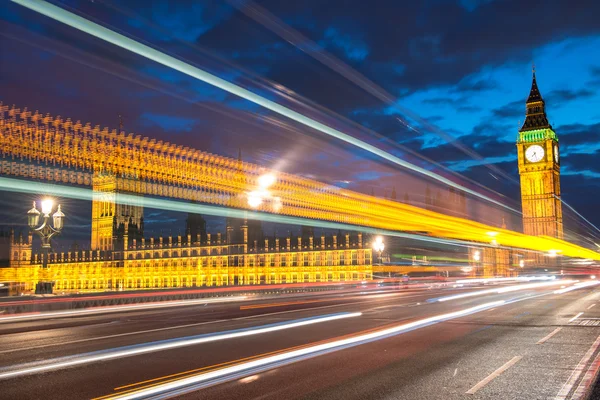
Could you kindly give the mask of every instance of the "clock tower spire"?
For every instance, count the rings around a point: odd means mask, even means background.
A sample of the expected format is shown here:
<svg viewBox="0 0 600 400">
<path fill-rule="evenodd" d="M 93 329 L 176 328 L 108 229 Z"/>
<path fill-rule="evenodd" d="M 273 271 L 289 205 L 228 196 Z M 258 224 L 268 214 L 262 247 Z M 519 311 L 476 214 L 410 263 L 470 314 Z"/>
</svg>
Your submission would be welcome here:
<svg viewBox="0 0 600 400">
<path fill-rule="evenodd" d="M 545 108 L 545 104 L 538 87 L 535 72 L 534 68 L 530 93 L 526 101 L 526 118 L 519 132 L 517 141 L 518 163 L 520 177 L 523 223 L 524 234 L 533 235 L 544 235 L 559 238 L 563 238 L 562 210 L 560 186 L 560 166 L 558 138 L 548 121 Z"/>
</svg>

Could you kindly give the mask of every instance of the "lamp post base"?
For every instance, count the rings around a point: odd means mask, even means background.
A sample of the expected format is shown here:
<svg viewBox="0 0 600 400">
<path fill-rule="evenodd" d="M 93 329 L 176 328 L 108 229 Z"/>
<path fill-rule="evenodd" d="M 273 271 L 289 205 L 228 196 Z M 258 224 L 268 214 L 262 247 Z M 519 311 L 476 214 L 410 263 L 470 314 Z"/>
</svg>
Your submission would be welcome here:
<svg viewBox="0 0 600 400">
<path fill-rule="evenodd" d="M 52 294 L 53 290 L 54 282 L 37 282 L 35 290 L 35 294 Z"/>
</svg>

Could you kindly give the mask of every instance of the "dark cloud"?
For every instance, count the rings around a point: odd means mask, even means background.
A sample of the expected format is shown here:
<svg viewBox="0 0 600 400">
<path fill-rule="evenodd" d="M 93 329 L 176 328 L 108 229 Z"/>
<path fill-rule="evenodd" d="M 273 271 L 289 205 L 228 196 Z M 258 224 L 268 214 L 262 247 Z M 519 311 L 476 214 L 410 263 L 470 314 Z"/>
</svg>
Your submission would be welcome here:
<svg viewBox="0 0 600 400">
<path fill-rule="evenodd" d="M 481 79 L 479 80 L 463 80 L 459 82 L 454 89 L 455 92 L 478 92 L 487 91 L 498 88 L 498 83 L 494 81 L 487 79 Z"/>
<path fill-rule="evenodd" d="M 561 148 L 562 151 L 568 151 L 570 147 L 577 146 L 584 144 L 595 144 L 600 143 L 600 123 L 587 125 L 585 124 L 574 124 L 555 127 L 555 129 L 560 138 Z"/>
<path fill-rule="evenodd" d="M 506 104 L 498 108 L 492 110 L 492 115 L 496 117 L 503 118 L 510 118 L 514 119 L 518 117 L 524 117 L 525 109 L 525 100 L 517 100 Z"/>
<path fill-rule="evenodd" d="M 588 89 L 570 90 L 572 89 L 558 89 L 550 92 L 544 96 L 546 103 L 556 106 L 562 105 L 564 103 L 570 101 L 588 98 L 594 96 L 596 93 Z"/>
<path fill-rule="evenodd" d="M 566 167 L 570 171 L 587 171 L 595 173 L 600 173 L 600 164 L 598 161 L 600 158 L 600 151 L 594 151 L 587 153 L 572 153 L 567 157 L 563 157 L 561 162 L 562 166 Z"/>
</svg>

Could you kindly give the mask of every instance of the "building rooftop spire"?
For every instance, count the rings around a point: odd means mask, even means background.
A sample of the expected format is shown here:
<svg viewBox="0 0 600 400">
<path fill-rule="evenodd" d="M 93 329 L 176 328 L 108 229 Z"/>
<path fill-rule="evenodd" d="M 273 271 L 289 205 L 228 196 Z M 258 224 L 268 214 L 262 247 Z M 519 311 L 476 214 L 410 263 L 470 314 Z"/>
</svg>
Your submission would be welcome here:
<svg viewBox="0 0 600 400">
<path fill-rule="evenodd" d="M 538 88 L 536 79 L 535 70 L 535 66 L 533 66 L 532 69 L 532 84 L 529 96 L 527 100 L 527 103 L 538 102 L 543 101 L 542 97 Z"/>
<path fill-rule="evenodd" d="M 532 83 L 530 92 L 526 102 L 526 118 L 519 132 L 543 129 L 552 129 L 551 125 L 549 124 L 545 110 L 545 103 L 538 88 L 535 71 L 535 65 L 532 66 Z"/>
</svg>

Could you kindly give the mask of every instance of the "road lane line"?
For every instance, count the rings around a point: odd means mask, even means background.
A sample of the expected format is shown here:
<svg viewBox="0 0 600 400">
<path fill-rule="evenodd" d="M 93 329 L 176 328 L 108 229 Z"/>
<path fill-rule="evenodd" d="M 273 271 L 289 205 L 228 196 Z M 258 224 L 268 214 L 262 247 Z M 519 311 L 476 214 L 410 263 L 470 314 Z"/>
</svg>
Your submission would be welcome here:
<svg viewBox="0 0 600 400">
<path fill-rule="evenodd" d="M 588 307 L 587 306 L 587 310 L 591 309 L 592 308 L 597 304 L 595 303 L 593 304 Z"/>
<path fill-rule="evenodd" d="M 580 317 L 580 316 L 584 314 L 585 313 L 581 312 L 579 313 L 569 320 L 568 323 L 570 323 L 574 321 Z"/>
<path fill-rule="evenodd" d="M 555 398 L 555 400 L 565 400 L 571 391 L 573 387 L 577 382 L 579 378 L 585 369 L 585 367 L 596 351 L 600 345 L 600 335 L 596 340 L 580 361 L 579 363 L 572 372 L 567 382 L 563 386 Z"/>
<path fill-rule="evenodd" d="M 543 338 L 539 340 L 536 344 L 538 344 L 539 345 L 544 343 L 552 337 L 561 330 L 562 330 L 562 327 L 558 327 L 560 328 L 557 328 L 549 334 Z"/>
<path fill-rule="evenodd" d="M 0 379 L 5 379 L 75 366 L 149 353 L 217 341 L 284 330 L 324 322 L 360 316 L 361 312 L 355 313 L 339 313 L 290 321 L 285 323 L 278 323 L 247 329 L 237 330 L 179 338 L 122 347 L 112 350 L 95 352 L 70 356 L 52 360 L 48 360 L 48 364 L 30 366 L 34 363 L 25 364 L 24 368 L 0 372 Z"/>
<path fill-rule="evenodd" d="M 509 368 L 515 364 L 522 359 L 522 356 L 515 356 L 510 360 L 491 374 L 467 391 L 466 394 L 475 394 L 479 390 L 485 386 Z"/>
</svg>

